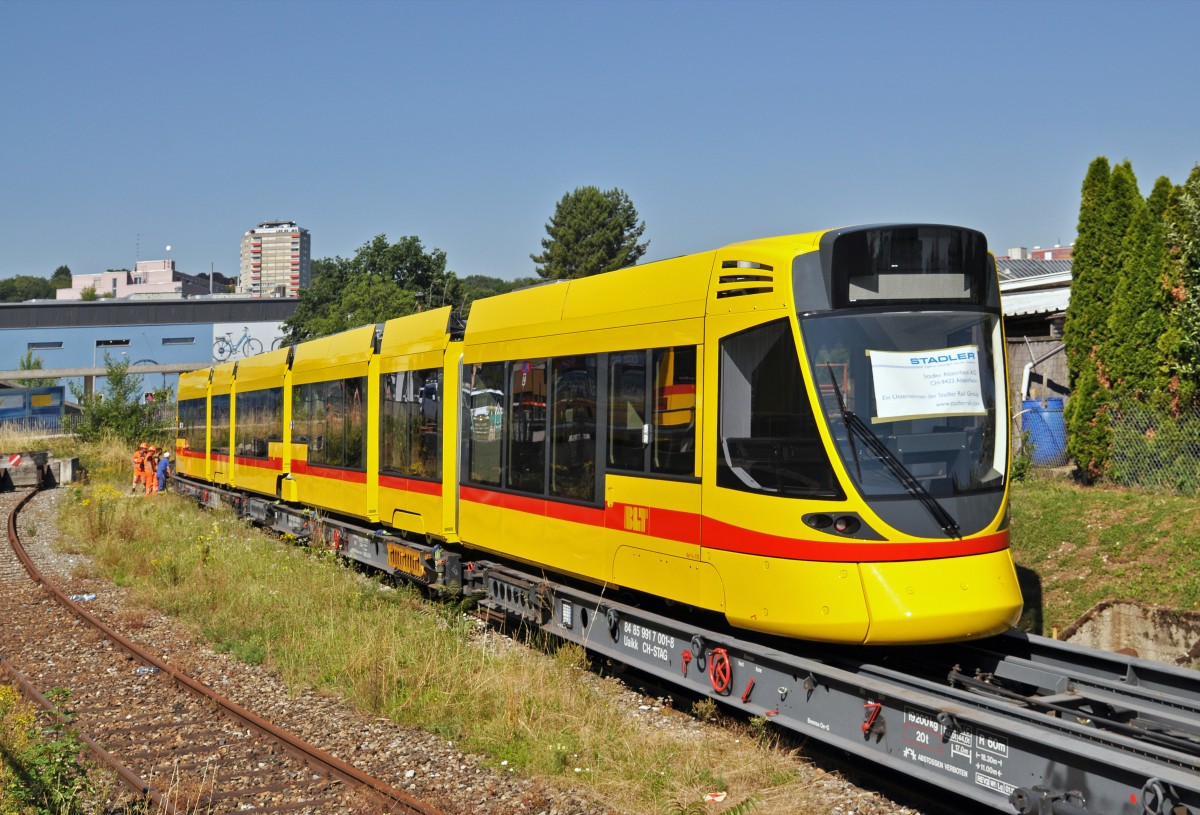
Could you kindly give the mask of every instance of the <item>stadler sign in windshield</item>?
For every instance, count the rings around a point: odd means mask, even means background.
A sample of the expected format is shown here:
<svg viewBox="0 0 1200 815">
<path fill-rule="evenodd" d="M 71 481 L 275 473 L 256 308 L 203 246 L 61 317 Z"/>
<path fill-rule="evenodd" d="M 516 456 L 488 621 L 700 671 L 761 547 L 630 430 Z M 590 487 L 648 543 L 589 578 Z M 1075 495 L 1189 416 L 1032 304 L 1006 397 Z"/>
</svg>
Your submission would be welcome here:
<svg viewBox="0 0 1200 815">
<path fill-rule="evenodd" d="M 949 348 L 912 352 L 869 351 L 875 387 L 876 412 L 872 422 L 937 417 L 981 415 L 985 413 L 979 370 L 978 346 L 968 345 Z"/>
</svg>

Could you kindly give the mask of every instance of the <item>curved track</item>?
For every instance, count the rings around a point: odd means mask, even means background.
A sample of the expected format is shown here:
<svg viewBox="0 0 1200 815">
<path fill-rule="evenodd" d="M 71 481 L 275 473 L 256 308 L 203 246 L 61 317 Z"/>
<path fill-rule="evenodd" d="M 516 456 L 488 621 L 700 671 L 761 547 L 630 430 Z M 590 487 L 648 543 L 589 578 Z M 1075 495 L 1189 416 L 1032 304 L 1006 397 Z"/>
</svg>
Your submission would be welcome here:
<svg viewBox="0 0 1200 815">
<path fill-rule="evenodd" d="M 167 664 L 101 622 L 45 579 L 22 548 L 17 531 L 17 513 L 38 491 L 33 490 L 18 499 L 12 494 L 0 496 L 0 508 L 8 513 L 8 546 L 0 555 L 0 613 L 21 646 L 0 657 L 0 669 L 11 675 L 29 697 L 50 708 L 43 692 L 60 687 L 70 691 L 66 712 L 70 724 L 102 763 L 112 767 L 132 790 L 154 802 L 164 812 L 401 812 L 419 815 L 441 815 L 437 809 L 367 775 L 246 710 Z"/>
</svg>

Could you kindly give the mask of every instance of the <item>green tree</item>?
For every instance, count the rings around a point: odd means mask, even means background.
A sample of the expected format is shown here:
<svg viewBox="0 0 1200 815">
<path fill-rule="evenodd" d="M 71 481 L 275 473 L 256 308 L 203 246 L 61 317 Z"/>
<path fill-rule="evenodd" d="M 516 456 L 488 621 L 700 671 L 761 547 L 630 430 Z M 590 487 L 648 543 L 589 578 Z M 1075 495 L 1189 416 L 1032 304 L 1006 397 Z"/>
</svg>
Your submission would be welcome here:
<svg viewBox="0 0 1200 815">
<path fill-rule="evenodd" d="M 415 312 L 417 304 L 412 292 L 402 289 L 391 281 L 372 275 L 352 276 L 339 294 L 336 309 L 323 311 L 313 315 L 306 327 L 312 337 L 325 336 Z"/>
<path fill-rule="evenodd" d="M 1183 185 L 1176 188 L 1164 212 L 1164 226 L 1168 248 L 1165 262 L 1164 279 L 1169 291 L 1172 309 L 1167 319 L 1167 327 L 1158 344 L 1165 361 L 1167 377 L 1163 391 L 1170 410 L 1177 413 L 1193 408 L 1200 399 L 1200 165 L 1196 165 Z"/>
<path fill-rule="evenodd" d="M 584 277 L 635 265 L 644 254 L 650 242 L 638 243 L 646 225 L 638 220 L 638 214 L 626 192 L 616 188 L 603 192 L 594 186 L 582 186 L 563 196 L 546 226 L 548 237 L 542 239 L 543 253 L 529 255 L 535 264 L 535 270 L 542 279 L 566 279 Z"/>
<path fill-rule="evenodd" d="M 418 237 L 404 237 L 395 243 L 389 243 L 385 235 L 378 235 L 359 249 L 354 258 L 326 258 L 314 260 L 312 264 L 312 283 L 301 292 L 297 309 L 284 323 L 286 343 L 294 343 L 409 314 L 421 309 L 460 304 L 462 297 L 461 283 L 452 271 L 447 270 L 445 252 L 435 249 L 426 253 Z"/>
<path fill-rule="evenodd" d="M 1163 283 L 1163 266 L 1167 256 L 1162 217 L 1172 186 L 1167 178 L 1160 176 L 1147 202 L 1136 210 L 1124 239 L 1119 278 L 1109 317 L 1109 346 L 1105 354 L 1113 388 L 1121 394 L 1144 402 L 1151 398 L 1162 371 L 1158 342 L 1164 331 L 1170 305 Z"/>
<path fill-rule="evenodd" d="M 68 387 L 82 410 L 80 416 L 71 423 L 71 431 L 84 441 L 93 441 L 111 433 L 128 443 L 133 444 L 144 440 L 165 444 L 169 441 L 174 414 L 172 409 L 173 391 L 168 387 L 154 389 L 151 401 L 143 401 L 142 376 L 129 373 L 130 361 L 115 361 L 105 352 L 106 381 L 103 392 L 84 393 L 82 385 L 73 382 Z"/>
<path fill-rule="evenodd" d="M 36 299 L 55 299 L 55 290 L 48 280 L 42 277 L 27 275 L 20 275 L 0 281 L 0 302 L 23 302 Z"/>
<path fill-rule="evenodd" d="M 28 350 L 25 354 L 19 361 L 19 370 L 26 371 L 43 370 L 43 363 L 41 358 L 34 355 L 32 350 Z M 17 384 L 25 388 L 33 388 L 51 386 L 57 383 L 57 379 L 16 379 Z"/>
<path fill-rule="evenodd" d="M 1138 192 L 1136 178 L 1128 161 L 1116 166 L 1108 176 L 1107 190 L 1100 189 L 1109 163 L 1102 157 L 1093 161 L 1084 182 L 1076 250 L 1072 266 L 1073 280 L 1064 333 L 1072 395 L 1065 412 L 1068 435 L 1068 451 L 1086 479 L 1091 480 L 1103 473 L 1110 443 L 1107 414 L 1109 399 L 1105 394 L 1112 384 L 1107 356 L 1111 349 L 1109 325 L 1112 297 L 1120 281 L 1125 238 L 1134 214 L 1146 205 Z"/>
<path fill-rule="evenodd" d="M 1094 482 L 1104 474 L 1111 442 L 1110 419 L 1109 412 L 1111 395 L 1099 380 L 1097 366 L 1089 365 L 1083 368 L 1071 393 L 1070 405 L 1075 405 L 1068 424 L 1067 449 L 1070 456 L 1074 460 L 1080 476 L 1087 483 Z"/>
<path fill-rule="evenodd" d="M 544 282 L 539 278 L 520 278 L 513 280 L 506 280 L 499 278 L 481 275 L 469 275 L 461 279 L 462 291 L 462 310 L 464 314 L 469 313 L 470 308 L 474 301 L 510 292 L 518 289 L 540 284 Z"/>
<path fill-rule="evenodd" d="M 1091 458 L 1091 451 L 1082 445 L 1082 425 L 1089 423 L 1095 418 L 1095 407 L 1078 398 L 1083 391 L 1082 383 L 1085 378 L 1089 380 L 1088 391 L 1092 392 L 1096 386 L 1096 340 L 1099 302 L 1102 298 L 1101 279 L 1107 251 L 1105 240 L 1104 217 L 1109 198 L 1112 174 L 1108 159 L 1102 156 L 1091 161 L 1082 186 L 1080 211 L 1073 254 L 1071 296 L 1065 316 L 1063 340 L 1066 350 L 1071 397 L 1063 414 L 1067 427 L 1067 449 L 1085 474 L 1084 465 L 1080 462 Z"/>
<path fill-rule="evenodd" d="M 1100 156 L 1090 164 L 1082 186 L 1080 211 L 1073 253 L 1072 268 L 1071 300 L 1066 311 L 1063 338 L 1067 354 L 1070 385 L 1073 391 L 1085 359 L 1092 355 L 1096 330 L 1092 307 L 1100 296 L 1097 278 L 1104 264 L 1105 252 L 1103 222 L 1111 181 L 1111 169 L 1106 157 Z"/>
<path fill-rule="evenodd" d="M 70 288 L 72 285 L 72 274 L 68 266 L 64 265 L 59 265 L 50 279 L 51 286 L 56 289 L 63 288 Z"/>
<path fill-rule="evenodd" d="M 81 289 L 80 296 L 81 301 L 95 301 L 99 299 L 99 295 L 94 285 Z"/>
</svg>

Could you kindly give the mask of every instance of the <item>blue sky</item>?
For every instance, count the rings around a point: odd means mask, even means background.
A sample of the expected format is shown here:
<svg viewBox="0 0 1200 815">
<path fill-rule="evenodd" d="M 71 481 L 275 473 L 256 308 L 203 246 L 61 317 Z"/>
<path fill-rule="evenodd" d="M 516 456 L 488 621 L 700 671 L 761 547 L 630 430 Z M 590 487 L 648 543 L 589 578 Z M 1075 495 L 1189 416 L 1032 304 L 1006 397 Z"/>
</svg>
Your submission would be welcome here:
<svg viewBox="0 0 1200 815">
<path fill-rule="evenodd" d="M 261 220 L 290 219 L 311 230 L 313 257 L 349 256 L 375 235 L 416 235 L 461 275 L 527 276 L 557 200 L 581 184 L 626 190 L 646 224 L 647 262 L 751 238 L 880 220 L 962 223 L 985 231 L 994 250 L 1073 241 L 1081 181 L 1092 158 L 1130 159 L 1145 195 L 1159 174 L 1180 183 L 1200 157 L 1200 71 L 1194 57 L 1200 2 L 970 2 L 391 2 L 73 2 L 0 0 L 0 277 L 50 274 L 63 263 L 79 275 L 165 257 L 167 244 L 181 271 L 237 273 L 240 236 Z"/>
</svg>

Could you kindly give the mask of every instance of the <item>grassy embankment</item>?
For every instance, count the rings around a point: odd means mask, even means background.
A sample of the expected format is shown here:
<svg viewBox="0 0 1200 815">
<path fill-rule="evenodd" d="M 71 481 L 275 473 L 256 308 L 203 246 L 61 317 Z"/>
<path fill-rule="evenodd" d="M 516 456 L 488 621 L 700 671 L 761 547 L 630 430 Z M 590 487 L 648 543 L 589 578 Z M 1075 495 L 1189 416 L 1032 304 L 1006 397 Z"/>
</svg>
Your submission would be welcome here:
<svg viewBox="0 0 1200 815">
<path fill-rule="evenodd" d="M 519 772 L 590 788 L 615 811 L 642 813 L 680 811 L 697 804 L 708 791 L 728 790 L 726 811 L 753 796 L 764 812 L 801 814 L 819 805 L 807 789 L 811 783 L 789 751 L 775 747 L 763 720 L 702 739 L 637 725 L 627 702 L 618 702 L 617 687 L 591 680 L 582 651 L 571 645 L 545 656 L 520 649 L 481 647 L 472 617 L 452 608 L 427 603 L 407 590 L 385 590 L 313 548 L 288 546 L 223 512 L 201 512 L 185 499 L 170 495 L 147 499 L 126 496 L 126 450 L 117 447 L 86 450 L 90 484 L 71 487 L 59 521 L 65 542 L 90 556 L 89 577 L 103 577 L 129 590 L 135 603 L 176 616 L 215 646 L 251 663 L 266 663 L 294 687 L 315 687 L 335 692 L 363 710 L 441 734 L 466 751 L 480 753 Z"/>
<path fill-rule="evenodd" d="M 1069 625 L 1094 604 L 1105 599 L 1138 601 L 1183 610 L 1200 610 L 1200 501 L 1176 495 L 1099 486 L 1084 488 L 1064 479 L 1034 479 L 1014 483 L 1011 495 L 1013 549 L 1018 565 L 1036 574 L 1042 595 L 1044 633 Z"/>
</svg>

